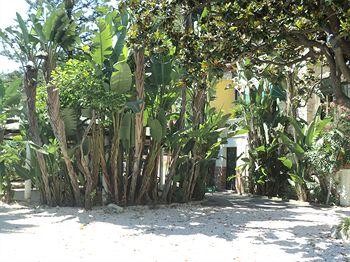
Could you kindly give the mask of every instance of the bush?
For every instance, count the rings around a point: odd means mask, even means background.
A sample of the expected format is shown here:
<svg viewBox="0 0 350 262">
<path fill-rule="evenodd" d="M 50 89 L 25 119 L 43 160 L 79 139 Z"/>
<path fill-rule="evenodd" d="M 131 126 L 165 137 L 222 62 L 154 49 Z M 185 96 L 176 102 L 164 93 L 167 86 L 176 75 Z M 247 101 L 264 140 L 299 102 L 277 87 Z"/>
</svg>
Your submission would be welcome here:
<svg viewBox="0 0 350 262">
<path fill-rule="evenodd" d="M 342 239 L 346 241 L 350 241 L 350 217 L 347 217 L 343 219 L 340 224 L 336 227 L 334 232 L 333 233 L 333 237 L 337 238 L 338 239 Z"/>
<path fill-rule="evenodd" d="M 23 171 L 24 160 L 23 153 L 25 150 L 24 144 L 21 136 L 17 136 L 12 138 L 12 140 L 4 140 L 0 145 L 0 199 L 4 199 L 6 202 L 10 202 L 12 197 L 11 192 L 11 181 L 19 176 Z"/>
</svg>

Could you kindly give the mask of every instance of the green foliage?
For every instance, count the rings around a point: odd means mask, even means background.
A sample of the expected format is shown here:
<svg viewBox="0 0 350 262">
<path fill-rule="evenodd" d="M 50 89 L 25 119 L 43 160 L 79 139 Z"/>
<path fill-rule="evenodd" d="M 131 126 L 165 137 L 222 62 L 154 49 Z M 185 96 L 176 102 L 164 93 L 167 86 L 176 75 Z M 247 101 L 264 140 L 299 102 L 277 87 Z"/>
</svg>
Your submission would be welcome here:
<svg viewBox="0 0 350 262">
<path fill-rule="evenodd" d="M 284 161 L 287 159 L 289 160 L 288 166 L 290 179 L 289 181 L 293 187 L 303 187 L 311 193 L 315 195 L 312 196 L 318 198 L 315 193 L 318 189 L 315 189 L 315 182 L 311 175 L 313 170 L 315 171 L 315 166 L 321 161 L 328 161 L 322 157 L 326 156 L 323 154 L 314 155 L 314 151 L 320 144 L 320 137 L 329 135 L 324 132 L 325 126 L 330 123 L 331 119 L 328 118 L 321 120 L 317 114 L 313 121 L 308 125 L 300 120 L 290 117 L 289 120 L 294 129 L 294 137 L 292 140 L 287 134 L 280 134 L 281 142 L 287 147 L 288 151 L 285 157 L 282 158 L 282 163 L 287 166 Z M 335 161 L 327 158 L 329 161 L 324 167 L 336 164 Z M 311 160 L 313 155 L 318 158 Z M 318 175 L 323 174 L 316 171 Z M 325 149 L 324 145 L 320 146 Z"/>
<path fill-rule="evenodd" d="M 32 38 L 36 39 L 39 42 L 46 52 L 51 51 L 50 49 L 54 50 L 58 47 L 61 47 L 66 50 L 72 50 L 72 45 L 78 42 L 77 33 L 77 26 L 74 21 L 69 18 L 65 10 L 63 5 L 58 5 L 44 16 L 44 18 L 42 21 L 39 16 L 44 14 L 38 11 L 37 15 L 31 15 L 30 19 L 33 25 L 33 33 L 35 33 Z"/>
<path fill-rule="evenodd" d="M 288 122 L 282 111 L 277 104 L 277 97 L 272 95 L 271 89 L 276 88 L 270 83 L 271 78 L 257 77 L 253 77 L 252 70 L 244 64 L 239 66 L 237 85 L 247 90 L 244 95 L 240 97 L 239 104 L 242 110 L 241 118 L 238 118 L 236 130 L 233 134 L 248 133 L 250 144 L 248 157 L 242 159 L 244 163 L 239 169 L 247 169 L 250 174 L 251 184 L 256 185 L 255 193 L 274 195 L 279 194 L 284 191 L 287 177 L 287 171 L 291 161 L 283 155 L 279 139 L 284 137 L 283 131 Z M 289 139 L 286 135 L 285 138 Z"/>
<path fill-rule="evenodd" d="M 11 198 L 11 181 L 15 178 L 17 178 L 23 174 L 22 178 L 25 179 L 29 176 L 23 171 L 25 162 L 24 160 L 25 158 L 23 154 L 25 150 L 25 144 L 24 144 L 21 136 L 17 136 L 12 138 L 12 140 L 6 140 L 0 143 L 0 198 L 5 197 L 8 202 Z"/>
<path fill-rule="evenodd" d="M 64 108 L 73 108 L 78 111 L 81 109 L 94 109 L 98 111 L 105 112 L 112 111 L 121 107 L 126 98 L 127 93 L 120 93 L 120 91 L 117 87 L 114 89 L 106 89 L 104 83 L 98 76 L 94 68 L 89 61 L 69 60 L 64 65 L 57 68 L 52 74 L 52 83 L 60 88 L 60 96 L 63 109 Z M 118 82 L 115 84 L 120 84 L 123 82 Z M 126 83 L 124 79 L 124 84 Z"/>
<path fill-rule="evenodd" d="M 70 137 L 75 135 L 77 131 L 78 127 L 78 117 L 75 112 L 74 109 L 70 108 L 65 108 L 61 110 L 62 119 L 63 119 L 65 125 L 65 129 L 66 135 Z"/>
<path fill-rule="evenodd" d="M 16 72 L 1 76 L 0 81 L 0 113 L 6 113 L 10 116 L 11 114 L 12 116 L 19 112 L 22 96 L 21 92 L 22 86 L 22 80 L 20 76 L 19 76 L 17 72 Z"/>
<path fill-rule="evenodd" d="M 347 218 L 343 218 L 341 222 L 337 227 L 336 229 L 338 234 L 345 240 L 350 240 L 350 217 L 345 217 Z"/>
<path fill-rule="evenodd" d="M 130 90 L 132 83 L 132 74 L 131 70 L 129 66 L 126 62 L 119 62 L 114 65 L 114 70 L 115 70 L 112 74 L 110 80 L 110 86 L 111 90 L 121 95 L 125 94 L 130 91 Z"/>
<path fill-rule="evenodd" d="M 349 154 L 350 156 L 350 139 L 349 134 L 350 130 L 347 115 L 343 116 L 337 121 L 330 123 L 326 127 L 327 132 L 321 133 L 317 140 L 313 143 L 310 149 L 307 153 L 307 157 L 310 164 L 316 173 L 326 175 L 332 175 L 343 166 L 350 163 Z"/>
<path fill-rule="evenodd" d="M 164 131 L 163 133 L 163 128 L 161 122 L 157 119 L 150 119 L 148 124 L 150 128 L 151 134 L 152 137 L 154 141 L 159 143 L 165 135 Z"/>
</svg>

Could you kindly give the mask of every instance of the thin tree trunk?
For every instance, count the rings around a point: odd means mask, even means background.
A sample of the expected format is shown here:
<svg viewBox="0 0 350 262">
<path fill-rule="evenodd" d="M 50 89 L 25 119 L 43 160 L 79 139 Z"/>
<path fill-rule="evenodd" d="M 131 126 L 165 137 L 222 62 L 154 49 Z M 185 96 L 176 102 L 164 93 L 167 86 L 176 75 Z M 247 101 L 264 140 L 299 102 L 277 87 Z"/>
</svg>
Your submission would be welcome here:
<svg viewBox="0 0 350 262">
<path fill-rule="evenodd" d="M 117 204 L 119 201 L 119 188 L 120 184 L 119 177 L 119 168 L 118 164 L 120 145 L 120 129 L 122 117 L 121 113 L 117 112 L 119 113 L 116 113 L 113 119 L 114 130 L 114 134 L 112 142 L 111 155 L 110 161 L 111 163 L 111 171 L 113 179 L 114 199 L 114 200 Z"/>
<path fill-rule="evenodd" d="M 91 147 L 91 151 L 90 149 L 91 155 L 92 164 L 93 184 L 93 188 L 96 189 L 97 189 L 98 183 L 99 173 L 101 161 L 100 162 L 100 157 L 99 134 L 99 129 L 96 123 L 92 127 L 92 131 L 91 142 L 92 140 Z"/>
<path fill-rule="evenodd" d="M 105 151 L 105 142 L 104 129 L 103 125 L 99 125 L 99 136 L 98 140 L 99 148 L 99 153 L 101 168 L 102 173 L 103 177 L 105 183 L 107 188 L 105 188 L 109 197 L 113 196 L 112 195 L 112 188 L 111 181 L 107 166 Z"/>
<path fill-rule="evenodd" d="M 127 203 L 127 195 L 129 180 L 129 166 L 130 168 L 129 161 L 129 152 L 126 152 L 125 155 L 125 162 L 126 164 L 124 177 L 123 186 L 123 191 L 122 202 L 125 206 Z"/>
<path fill-rule="evenodd" d="M 144 49 L 139 49 L 135 51 L 134 57 L 136 66 L 135 76 L 136 94 L 137 92 L 136 98 L 142 101 L 140 108 L 140 112 L 136 113 L 135 120 L 135 139 L 134 160 L 130 188 L 129 200 L 130 204 L 134 202 L 137 183 L 138 177 L 140 173 L 140 164 L 142 156 L 143 144 L 143 124 L 144 102 L 145 93 L 144 90 L 145 66 L 144 61 Z"/>
<path fill-rule="evenodd" d="M 36 112 L 36 83 L 38 75 L 37 69 L 29 66 L 27 66 L 25 70 L 24 85 L 24 89 L 27 97 L 26 101 L 27 105 L 28 113 L 29 133 L 30 137 L 36 145 L 41 146 L 43 144 L 39 134 L 38 122 Z M 45 202 L 50 205 L 53 205 L 49 182 L 49 177 L 47 171 L 46 162 L 43 154 L 37 151 L 36 152 L 37 159 L 41 175 L 44 186 L 44 190 Z"/>
<path fill-rule="evenodd" d="M 88 161 L 87 162 L 84 155 L 83 146 L 84 142 L 87 138 L 90 131 L 95 124 L 96 120 L 95 114 L 93 111 L 93 116 L 88 127 L 86 129 L 83 135 L 82 140 L 80 144 L 80 160 L 82 167 L 84 176 L 86 181 L 85 190 L 85 209 L 90 210 L 92 207 L 92 194 L 94 182 L 93 181 L 93 175 L 90 171 Z"/>
<path fill-rule="evenodd" d="M 329 178 L 329 183 L 327 193 L 326 201 L 326 205 L 330 204 L 329 203 L 330 198 L 332 189 L 333 182 L 332 175 L 330 175 Z"/>
</svg>

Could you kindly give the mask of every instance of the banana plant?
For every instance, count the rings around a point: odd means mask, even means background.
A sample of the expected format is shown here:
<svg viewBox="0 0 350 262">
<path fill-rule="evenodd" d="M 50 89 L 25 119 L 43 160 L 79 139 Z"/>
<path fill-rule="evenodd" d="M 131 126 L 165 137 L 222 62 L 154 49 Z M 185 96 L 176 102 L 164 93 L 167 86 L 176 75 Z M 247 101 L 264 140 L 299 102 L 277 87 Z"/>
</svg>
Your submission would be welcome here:
<svg viewBox="0 0 350 262">
<path fill-rule="evenodd" d="M 61 109 L 58 88 L 52 84 L 52 72 L 55 70 L 59 56 L 63 55 L 71 50 L 74 45 L 79 42 L 78 34 L 78 29 L 76 24 L 68 13 L 65 7 L 65 2 L 56 6 L 50 6 L 50 3 L 43 2 L 42 5 L 48 5 L 50 12 L 45 13 L 38 9 L 37 14 L 30 14 L 30 21 L 33 26 L 32 33 L 32 41 L 36 41 L 38 46 L 40 47 L 40 52 L 37 56 L 40 62 L 41 67 L 46 84 L 47 96 L 47 105 L 49 118 L 53 132 L 60 146 L 60 149 L 66 166 L 73 190 L 75 203 L 80 206 L 82 201 L 80 193 L 78 177 L 74 169 L 73 163 L 68 151 L 67 141 L 64 124 L 60 111 Z"/>
<path fill-rule="evenodd" d="M 300 119 L 296 119 L 290 116 L 288 120 L 295 130 L 293 138 L 284 133 L 280 133 L 280 140 L 288 149 L 288 154 L 279 158 L 283 165 L 289 169 L 290 182 L 296 189 L 299 200 L 308 201 L 308 189 L 310 165 L 307 160 L 306 155 L 311 149 L 317 139 L 323 131 L 325 126 L 331 122 L 331 118 L 326 118 L 321 120 L 319 115 L 317 114 L 312 122 L 308 124 L 304 122 Z"/>
<path fill-rule="evenodd" d="M 126 149 L 134 144 L 130 134 L 134 131 L 133 127 L 132 114 L 140 112 L 140 106 L 143 101 L 131 99 L 131 88 L 133 81 L 131 69 L 127 62 L 129 57 L 129 51 L 125 44 L 125 40 L 128 23 L 128 14 L 111 12 L 105 18 L 101 18 L 98 22 L 98 29 L 92 41 L 91 60 L 96 69 L 97 73 L 103 80 L 103 84 L 106 92 L 114 97 L 119 98 L 119 102 L 113 102 L 108 105 L 111 113 L 112 124 L 110 141 L 111 145 L 108 160 L 110 175 L 104 174 L 105 181 L 111 181 L 112 183 L 108 190 L 114 192 L 109 192 L 115 202 L 120 202 L 120 197 L 126 198 L 123 189 L 128 182 L 128 175 L 123 176 L 120 167 L 123 164 L 120 162 L 121 148 L 121 141 Z"/>
<path fill-rule="evenodd" d="M 160 157 L 160 153 L 165 142 L 168 132 L 168 123 L 171 113 L 171 109 L 178 96 L 178 92 L 174 85 L 177 79 L 173 77 L 174 66 L 171 54 L 152 54 L 149 59 L 150 67 L 146 72 L 148 76 L 145 81 L 145 87 L 146 95 L 145 100 L 146 107 L 143 114 L 143 126 L 147 126 L 150 128 L 151 142 L 145 164 L 139 191 L 136 200 L 137 204 L 146 199 L 151 197 L 149 196 L 146 197 L 148 191 L 153 191 L 153 200 L 158 199 L 158 187 L 156 175 L 157 168 Z"/>
<path fill-rule="evenodd" d="M 249 172 L 249 190 L 253 193 L 275 195 L 281 191 L 279 187 L 285 184 L 287 177 L 285 174 L 286 169 L 281 163 L 278 158 L 282 151 L 279 142 L 279 135 L 288 123 L 277 103 L 277 99 L 285 100 L 284 91 L 278 84 L 273 85 L 268 79 L 262 78 L 253 78 L 252 72 L 243 65 L 240 69 L 237 84 L 243 87 L 244 91 L 238 102 L 242 111 L 242 116 L 238 123 L 238 129 L 248 133 L 248 157 L 243 159 L 244 165 L 238 168 L 243 169 L 247 168 Z"/>
<path fill-rule="evenodd" d="M 0 37 L 5 47 L 5 54 L 10 57 L 15 58 L 20 61 L 24 74 L 24 83 L 23 85 L 26 96 L 26 102 L 28 118 L 29 130 L 28 138 L 40 146 L 43 144 L 39 132 L 38 121 L 36 111 L 36 86 L 38 79 L 38 56 L 40 51 L 38 48 L 38 41 L 33 32 L 33 26 L 30 22 L 26 21 L 17 13 L 16 15 L 17 19 L 17 25 L 13 27 L 9 27 L 2 31 L 0 29 Z M 51 204 L 51 198 L 49 180 L 44 156 L 41 153 L 37 152 L 36 157 L 39 164 L 41 176 L 44 186 L 45 196 L 43 200 L 49 204 Z"/>
</svg>

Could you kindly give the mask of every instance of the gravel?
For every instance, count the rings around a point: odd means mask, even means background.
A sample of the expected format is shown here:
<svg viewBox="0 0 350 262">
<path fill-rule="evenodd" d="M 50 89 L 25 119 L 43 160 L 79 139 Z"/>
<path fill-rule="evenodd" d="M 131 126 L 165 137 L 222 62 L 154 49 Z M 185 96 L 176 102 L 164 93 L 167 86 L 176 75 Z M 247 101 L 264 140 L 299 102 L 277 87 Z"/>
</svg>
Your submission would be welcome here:
<svg viewBox="0 0 350 262">
<path fill-rule="evenodd" d="M 18 204 L 7 205 L 0 202 L 0 261 L 22 262 L 55 261 L 143 261 L 282 261 L 350 261 L 350 245 L 342 242 L 331 237 L 331 228 L 339 222 L 342 217 L 350 216 L 350 208 L 336 208 L 314 207 L 304 203 L 243 197 L 226 194 L 210 195 L 203 203 L 181 204 L 168 206 L 136 207 L 126 207 L 122 213 L 112 212 L 106 207 L 93 208 L 92 212 L 77 208 L 60 207 L 52 208 L 40 206 L 26 206 Z"/>
</svg>

